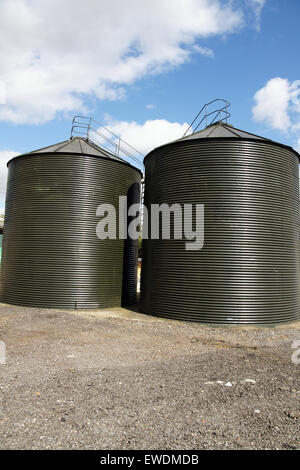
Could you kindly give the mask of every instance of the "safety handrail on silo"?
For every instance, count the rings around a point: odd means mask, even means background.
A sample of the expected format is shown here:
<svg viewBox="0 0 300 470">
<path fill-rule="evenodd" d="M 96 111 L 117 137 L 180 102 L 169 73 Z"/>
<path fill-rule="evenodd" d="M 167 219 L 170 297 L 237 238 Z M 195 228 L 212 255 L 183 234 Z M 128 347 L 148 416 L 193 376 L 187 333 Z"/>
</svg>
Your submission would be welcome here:
<svg viewBox="0 0 300 470">
<path fill-rule="evenodd" d="M 227 109 L 231 104 L 230 102 L 224 99 L 220 98 L 217 98 L 205 104 L 204 104 L 185 132 L 183 136 L 184 137 L 185 137 L 190 129 L 192 129 L 193 134 L 198 129 L 204 120 L 206 121 L 206 127 L 213 124 L 216 120 L 219 115 L 220 117 L 221 118 L 217 120 L 220 121 L 226 121 L 227 124 L 227 120 L 231 115 Z M 216 102 L 221 101 L 225 103 L 225 105 L 220 108 L 219 108 L 208 113 L 207 112 L 207 107 Z M 194 123 L 199 119 L 204 110 L 205 113 L 200 120 L 197 125 L 193 130 L 193 127 Z M 207 124 L 207 118 L 215 113 L 215 116 L 209 124 Z M 221 117 L 223 112 L 224 116 L 222 119 Z"/>
<path fill-rule="evenodd" d="M 144 168 L 143 162 L 139 158 L 145 158 L 143 154 L 125 141 L 105 126 L 104 126 L 93 118 L 79 115 L 73 116 L 71 132 L 71 139 L 79 135 L 91 142 L 97 145 L 100 145 L 118 157 L 122 158 L 122 155 L 132 160 L 141 167 L 142 171 Z M 108 147 L 104 145 L 103 141 L 109 144 Z M 109 136 L 105 135 L 106 131 Z"/>
</svg>

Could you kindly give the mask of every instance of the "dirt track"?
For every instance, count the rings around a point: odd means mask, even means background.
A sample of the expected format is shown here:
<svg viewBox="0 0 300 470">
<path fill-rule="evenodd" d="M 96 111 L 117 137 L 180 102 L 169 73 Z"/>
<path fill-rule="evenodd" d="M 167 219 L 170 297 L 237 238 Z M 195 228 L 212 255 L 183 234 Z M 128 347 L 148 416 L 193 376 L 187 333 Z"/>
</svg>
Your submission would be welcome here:
<svg viewBox="0 0 300 470">
<path fill-rule="evenodd" d="M 6 365 L 0 365 L 0 449 L 244 449 L 281 449 L 300 448 L 300 366 L 292 363 L 292 342 L 300 339 L 300 323 L 275 328 L 225 327 L 214 327 L 156 319 L 121 309 L 105 311 L 73 312 L 17 307 L 0 304 L 0 339 L 5 341 L 7 354 Z"/>
</svg>

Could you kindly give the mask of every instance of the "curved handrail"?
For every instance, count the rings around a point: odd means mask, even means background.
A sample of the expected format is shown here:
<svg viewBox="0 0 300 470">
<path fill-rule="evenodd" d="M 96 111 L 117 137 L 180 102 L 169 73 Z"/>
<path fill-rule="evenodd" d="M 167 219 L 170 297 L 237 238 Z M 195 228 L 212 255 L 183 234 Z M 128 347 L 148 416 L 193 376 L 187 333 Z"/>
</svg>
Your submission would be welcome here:
<svg viewBox="0 0 300 470">
<path fill-rule="evenodd" d="M 185 137 L 190 129 L 192 129 L 193 134 L 198 129 L 204 120 L 206 120 L 206 127 L 209 125 L 213 124 L 218 116 L 222 117 L 222 112 L 225 116 L 217 121 L 226 121 L 227 123 L 227 119 L 232 115 L 228 112 L 227 108 L 232 104 L 230 102 L 222 98 L 217 98 L 205 104 L 204 104 L 185 132 L 183 136 L 184 137 Z M 207 107 L 216 102 L 218 101 L 222 101 L 225 105 L 208 113 L 207 112 Z M 200 120 L 194 129 L 193 128 L 194 124 L 201 115 L 205 110 L 205 113 Z M 215 113 L 215 116 L 212 121 L 208 124 L 207 123 L 207 118 Z"/>
</svg>

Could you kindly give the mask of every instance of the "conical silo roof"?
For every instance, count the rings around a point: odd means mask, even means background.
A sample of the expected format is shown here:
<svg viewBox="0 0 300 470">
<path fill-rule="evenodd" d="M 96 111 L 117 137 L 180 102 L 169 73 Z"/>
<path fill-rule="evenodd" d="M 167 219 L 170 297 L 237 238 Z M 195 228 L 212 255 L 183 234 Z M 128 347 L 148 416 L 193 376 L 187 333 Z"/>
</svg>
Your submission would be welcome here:
<svg viewBox="0 0 300 470">
<path fill-rule="evenodd" d="M 241 130 L 234 127 L 230 124 L 226 123 L 222 121 L 218 121 L 197 132 L 188 135 L 176 140 L 167 143 L 155 148 L 148 153 L 145 157 L 144 161 L 154 152 L 158 149 L 166 147 L 170 145 L 175 145 L 182 142 L 194 142 L 202 140 L 214 140 L 218 139 L 222 140 L 226 139 L 237 140 L 243 140 L 247 141 L 251 140 L 259 142 L 263 142 L 287 148 L 295 153 L 300 160 L 300 156 L 297 151 L 293 148 L 289 146 L 258 135 Z"/>
<path fill-rule="evenodd" d="M 74 137 L 70 139 L 45 147 L 29 152 L 17 156 L 13 158 L 17 158 L 23 156 L 36 154 L 49 153 L 76 154 L 77 155 L 91 155 L 118 161 L 123 163 L 130 164 L 123 159 L 114 155 L 110 152 L 105 149 L 98 146 L 92 143 L 86 139 L 79 137 Z"/>
<path fill-rule="evenodd" d="M 176 141 L 190 140 L 208 138 L 232 138 L 251 139 L 269 141 L 271 140 L 236 128 L 229 124 L 220 121 L 208 126 L 204 129 L 179 139 Z"/>
</svg>

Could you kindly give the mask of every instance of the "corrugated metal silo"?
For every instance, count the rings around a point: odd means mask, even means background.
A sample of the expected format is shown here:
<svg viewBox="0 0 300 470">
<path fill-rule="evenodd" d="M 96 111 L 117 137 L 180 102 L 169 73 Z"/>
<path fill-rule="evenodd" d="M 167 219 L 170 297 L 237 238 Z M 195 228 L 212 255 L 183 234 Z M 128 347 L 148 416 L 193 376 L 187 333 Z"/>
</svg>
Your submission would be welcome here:
<svg viewBox="0 0 300 470">
<path fill-rule="evenodd" d="M 8 176 L 1 273 L 1 301 L 6 303 L 44 307 L 67 308 L 99 308 L 126 305 L 136 301 L 137 242 L 129 242 L 129 252 L 124 247 L 124 240 L 99 240 L 96 235 L 96 226 L 100 219 L 96 214 L 96 207 L 102 203 L 114 205 L 118 214 L 119 196 L 129 196 L 135 202 L 139 202 L 140 171 L 121 159 L 82 138 L 76 137 L 67 141 L 13 158 L 8 164 Z"/>
<path fill-rule="evenodd" d="M 241 323 L 264 324 L 299 320 L 299 199 L 298 154 L 291 148 L 261 137 L 236 129 L 224 123 L 219 122 L 199 132 L 153 150 L 145 157 L 145 204 L 149 209 L 151 204 L 174 203 L 204 204 L 205 222 L 203 249 L 196 251 L 185 251 L 185 240 L 143 240 L 143 255 L 141 291 L 141 308 L 145 313 L 175 319 L 216 323 Z"/>
</svg>

